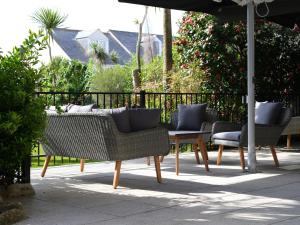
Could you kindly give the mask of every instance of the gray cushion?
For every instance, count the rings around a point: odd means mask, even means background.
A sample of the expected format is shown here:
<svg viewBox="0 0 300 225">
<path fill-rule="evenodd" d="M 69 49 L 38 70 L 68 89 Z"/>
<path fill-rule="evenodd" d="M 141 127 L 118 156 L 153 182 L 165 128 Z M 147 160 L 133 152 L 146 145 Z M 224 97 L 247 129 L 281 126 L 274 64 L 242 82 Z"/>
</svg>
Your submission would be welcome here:
<svg viewBox="0 0 300 225">
<path fill-rule="evenodd" d="M 100 113 L 106 115 L 111 115 L 117 127 L 120 132 L 124 132 L 126 133 L 131 132 L 131 129 L 129 117 L 129 112 L 126 107 L 120 107 L 122 108 L 108 109 L 94 109 L 91 111 L 98 113 Z"/>
<path fill-rule="evenodd" d="M 120 108 L 112 109 L 112 111 L 111 115 L 115 122 L 117 127 L 120 132 L 124 132 L 127 133 L 131 131 L 131 129 L 129 117 L 129 112 L 126 107 L 124 107 Z"/>
<path fill-rule="evenodd" d="M 67 107 L 69 107 L 68 112 L 69 113 L 79 113 L 92 112 L 92 108 L 96 105 L 92 104 L 89 104 L 91 105 L 80 106 L 82 105 L 71 105 Z"/>
<path fill-rule="evenodd" d="M 160 116 L 161 110 L 159 109 L 150 109 L 140 108 L 137 108 L 133 109 L 129 109 L 130 124 L 131 128 L 132 131 L 136 131 L 154 128 L 158 126 L 160 122 Z"/>
<path fill-rule="evenodd" d="M 178 119 L 177 130 L 200 130 L 201 128 L 202 122 L 205 121 L 205 117 L 207 104 L 197 104 L 185 105 L 182 104 L 178 105 Z"/>
<path fill-rule="evenodd" d="M 258 102 L 256 103 L 255 112 L 255 123 L 258 124 L 269 125 L 276 124 L 278 121 L 281 111 L 282 107 L 282 103 L 276 102 L 278 103 L 268 102 Z"/>
<path fill-rule="evenodd" d="M 217 133 L 212 136 L 212 139 L 229 140 L 232 141 L 239 141 L 240 139 L 241 131 L 235 131 L 231 132 L 223 132 Z"/>
</svg>

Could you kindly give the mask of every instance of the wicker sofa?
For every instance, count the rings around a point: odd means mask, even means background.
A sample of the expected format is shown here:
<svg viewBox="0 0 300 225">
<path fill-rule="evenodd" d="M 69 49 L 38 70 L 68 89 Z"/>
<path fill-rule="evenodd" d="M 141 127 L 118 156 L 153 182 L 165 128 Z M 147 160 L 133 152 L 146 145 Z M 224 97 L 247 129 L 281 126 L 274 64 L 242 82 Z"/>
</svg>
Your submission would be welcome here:
<svg viewBox="0 0 300 225">
<path fill-rule="evenodd" d="M 111 115 L 106 115 L 99 113 L 65 113 L 63 114 L 48 114 L 48 123 L 44 135 L 44 139 L 42 142 L 43 148 L 47 156 L 44 165 L 41 176 L 44 176 L 51 157 L 55 155 L 60 156 L 72 157 L 81 159 L 81 171 L 83 171 L 84 163 L 84 159 L 115 161 L 115 171 L 113 183 L 114 188 L 118 187 L 121 164 L 122 160 L 127 160 L 145 157 L 154 156 L 157 180 L 160 184 L 161 178 L 159 156 L 163 156 L 169 154 L 168 130 L 162 127 L 158 127 L 134 132 L 124 133 L 119 131 Z"/>
</svg>

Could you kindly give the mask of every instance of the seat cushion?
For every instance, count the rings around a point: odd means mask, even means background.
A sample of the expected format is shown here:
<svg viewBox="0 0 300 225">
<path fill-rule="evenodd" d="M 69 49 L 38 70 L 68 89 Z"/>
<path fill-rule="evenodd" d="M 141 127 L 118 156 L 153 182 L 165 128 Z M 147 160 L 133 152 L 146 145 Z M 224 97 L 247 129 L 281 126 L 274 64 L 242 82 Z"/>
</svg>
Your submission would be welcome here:
<svg viewBox="0 0 300 225">
<path fill-rule="evenodd" d="M 277 123 L 281 112 L 282 107 L 282 103 L 278 102 L 256 102 L 255 111 L 255 123 L 258 124 L 269 125 L 273 125 Z"/>
<path fill-rule="evenodd" d="M 207 104 L 197 104 L 185 105 L 182 104 L 178 105 L 178 119 L 177 130 L 200 130 L 201 128 L 202 122 L 205 121 L 206 111 Z"/>
<path fill-rule="evenodd" d="M 239 142 L 240 139 L 241 131 L 234 131 L 232 132 L 223 132 L 217 133 L 212 136 L 212 139 L 227 140 L 231 141 L 235 141 Z"/>
<path fill-rule="evenodd" d="M 154 109 L 136 108 L 132 108 L 134 109 L 129 109 L 129 115 L 130 121 L 131 131 L 136 131 L 154 128 L 159 126 L 160 120 L 160 116 L 161 110 L 159 109 Z"/>
</svg>

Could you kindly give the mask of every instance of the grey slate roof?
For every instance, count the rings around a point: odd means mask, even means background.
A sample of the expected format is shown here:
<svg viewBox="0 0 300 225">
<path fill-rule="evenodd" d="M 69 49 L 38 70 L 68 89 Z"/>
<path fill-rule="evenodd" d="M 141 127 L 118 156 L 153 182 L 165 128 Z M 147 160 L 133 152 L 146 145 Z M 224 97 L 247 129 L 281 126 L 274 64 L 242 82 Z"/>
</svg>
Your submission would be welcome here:
<svg viewBox="0 0 300 225">
<path fill-rule="evenodd" d="M 133 54 L 136 52 L 136 45 L 138 37 L 138 33 L 136 32 L 121 31 L 115 30 L 108 30 Z M 163 42 L 163 35 L 156 35 L 159 40 Z"/>
<path fill-rule="evenodd" d="M 113 51 L 117 52 L 119 56 L 119 60 L 118 64 L 124 64 L 130 61 L 131 57 L 131 54 L 134 54 L 136 50 L 136 44 L 138 36 L 138 33 L 125 31 L 110 30 L 102 33 L 108 38 L 109 42 L 109 52 Z M 80 35 L 84 33 L 80 30 L 74 30 L 62 28 L 54 29 L 53 37 L 56 42 L 65 52 L 69 58 L 78 60 L 87 63 L 90 57 L 85 53 L 85 51 L 81 46 L 75 39 L 78 34 Z M 107 59 L 104 64 L 113 64 L 111 60 Z M 155 35 L 162 41 L 163 37 L 162 35 Z M 123 46 L 132 53 L 130 54 L 125 50 Z M 121 42 L 122 46 L 117 42 Z"/>
<path fill-rule="evenodd" d="M 118 53 L 119 57 L 118 65 L 119 64 L 123 65 L 125 64 L 131 60 L 131 55 L 122 48 L 118 42 L 112 37 L 110 33 L 104 33 L 108 39 L 109 41 L 109 51 L 116 51 Z"/>
<path fill-rule="evenodd" d="M 53 38 L 57 43 L 71 59 L 76 59 L 83 62 L 88 62 L 89 58 L 88 54 L 87 56 L 85 52 L 85 51 L 75 39 L 76 35 L 81 31 L 77 30 L 73 30 L 61 28 L 57 28 L 59 29 L 54 29 L 53 36 Z"/>
</svg>

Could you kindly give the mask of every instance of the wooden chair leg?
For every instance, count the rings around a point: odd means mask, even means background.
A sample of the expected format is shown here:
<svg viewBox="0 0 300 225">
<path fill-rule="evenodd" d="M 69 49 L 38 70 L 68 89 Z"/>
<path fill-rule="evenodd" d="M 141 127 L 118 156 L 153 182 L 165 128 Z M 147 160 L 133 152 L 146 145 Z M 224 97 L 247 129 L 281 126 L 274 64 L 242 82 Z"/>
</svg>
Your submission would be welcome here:
<svg viewBox="0 0 300 225">
<path fill-rule="evenodd" d="M 164 158 L 164 156 L 161 156 L 160 158 L 160 162 L 163 162 Z"/>
<path fill-rule="evenodd" d="M 84 167 L 85 161 L 84 159 L 80 159 L 80 172 L 83 172 L 84 171 Z"/>
<path fill-rule="evenodd" d="M 291 148 L 291 141 L 292 137 L 289 133 L 289 135 L 287 135 L 287 148 Z"/>
<path fill-rule="evenodd" d="M 276 151 L 274 146 L 270 146 L 270 147 L 274 161 L 276 167 L 279 167 L 279 162 L 277 156 Z"/>
<path fill-rule="evenodd" d="M 241 147 L 239 148 L 240 158 L 240 162 L 243 172 L 245 169 L 245 162 L 244 155 L 244 151 L 243 147 Z"/>
<path fill-rule="evenodd" d="M 224 147 L 223 145 L 219 145 L 218 154 L 217 161 L 217 165 L 220 165 L 222 160 L 222 155 Z"/>
<path fill-rule="evenodd" d="M 160 183 L 162 182 L 161 173 L 160 165 L 160 161 L 159 156 L 154 156 L 155 167 L 156 171 L 157 182 Z"/>
<path fill-rule="evenodd" d="M 179 175 L 179 140 L 177 139 L 175 139 L 175 144 L 176 142 L 175 146 L 176 156 L 176 175 Z"/>
<path fill-rule="evenodd" d="M 199 155 L 198 148 L 197 144 L 193 144 L 193 151 L 194 151 L 197 164 L 200 164 L 200 160 Z"/>
<path fill-rule="evenodd" d="M 147 165 L 150 166 L 151 162 L 150 161 L 150 157 L 147 157 Z"/>
<path fill-rule="evenodd" d="M 121 167 L 121 161 L 119 160 L 118 159 L 115 163 L 115 168 L 114 177 L 113 184 L 113 188 L 116 189 L 119 184 L 120 171 Z"/>
<path fill-rule="evenodd" d="M 200 149 L 202 157 L 205 167 L 206 171 L 209 171 L 209 169 L 207 157 L 207 153 L 206 146 L 202 138 L 203 137 L 199 137 L 197 141 L 198 143 L 198 145 Z"/>
<path fill-rule="evenodd" d="M 52 156 L 46 156 L 44 163 L 43 169 L 42 170 L 41 177 L 44 177 L 49 164 L 51 157 Z"/>
</svg>

